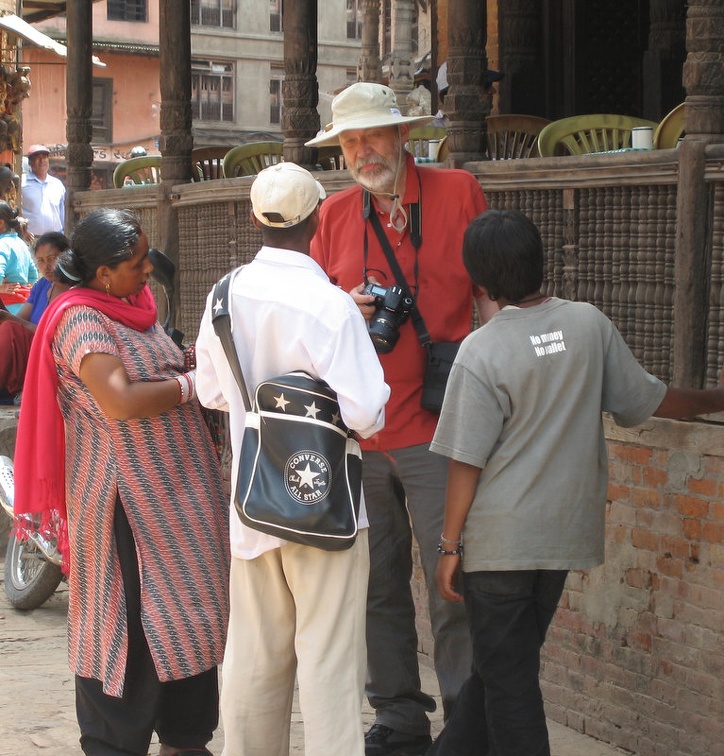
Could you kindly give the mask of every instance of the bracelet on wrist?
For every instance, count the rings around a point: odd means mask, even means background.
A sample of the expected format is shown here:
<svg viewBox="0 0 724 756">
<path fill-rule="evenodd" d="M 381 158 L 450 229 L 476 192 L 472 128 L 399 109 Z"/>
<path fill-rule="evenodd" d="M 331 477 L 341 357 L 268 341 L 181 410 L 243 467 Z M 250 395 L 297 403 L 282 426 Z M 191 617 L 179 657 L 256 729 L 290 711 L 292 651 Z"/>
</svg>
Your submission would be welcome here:
<svg viewBox="0 0 724 756">
<path fill-rule="evenodd" d="M 440 539 L 441 543 L 454 544 L 458 545 L 462 544 L 462 539 L 458 539 L 454 540 L 452 539 L 448 539 L 443 535 L 445 534 L 441 534 Z"/>
<path fill-rule="evenodd" d="M 179 404 L 185 404 L 193 397 L 193 385 L 189 377 L 185 374 L 180 374 L 174 377 L 180 388 L 180 393 Z"/>
<path fill-rule="evenodd" d="M 448 556 L 463 555 L 463 546 L 462 542 L 458 542 L 457 548 L 453 549 L 445 549 L 444 545 L 442 542 L 437 545 L 437 553 L 444 556 Z"/>
</svg>

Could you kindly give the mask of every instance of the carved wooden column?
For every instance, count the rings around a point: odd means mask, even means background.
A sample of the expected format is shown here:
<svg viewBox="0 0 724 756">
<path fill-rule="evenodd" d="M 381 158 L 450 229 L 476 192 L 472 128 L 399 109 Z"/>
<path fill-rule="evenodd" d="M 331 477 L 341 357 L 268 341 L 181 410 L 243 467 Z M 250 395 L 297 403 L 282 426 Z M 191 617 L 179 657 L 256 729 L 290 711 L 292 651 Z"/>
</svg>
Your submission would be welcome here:
<svg viewBox="0 0 724 756">
<path fill-rule="evenodd" d="M 317 0 L 295 0 L 284 5 L 284 55 L 285 75 L 282 86 L 282 92 L 284 105 L 282 123 L 282 129 L 285 136 L 284 147 L 284 158 L 310 168 L 316 161 L 316 148 L 305 147 L 304 143 L 315 136 L 320 128 L 320 119 L 317 111 L 318 97 L 318 83 L 316 77 L 318 53 L 317 28 Z"/>
<path fill-rule="evenodd" d="M 162 181 L 158 191 L 158 227 L 160 248 L 171 258 L 178 268 L 179 260 L 178 246 L 179 242 L 178 215 L 172 204 L 171 192 L 174 185 L 191 181 L 191 151 L 193 146 L 191 98 L 190 0 L 159 0 L 159 37 L 161 105 L 160 116 L 162 165 L 161 170 Z"/>
<path fill-rule="evenodd" d="M 643 107 L 643 117 L 658 121 L 684 98 L 684 94 L 681 82 L 681 71 L 686 53 L 685 32 L 685 0 L 650 0 L 648 48 L 644 54 L 643 64 L 644 74 Z"/>
<path fill-rule="evenodd" d="M 413 78 L 413 71 L 412 28 L 415 11 L 415 0 L 394 0 L 392 8 L 392 22 L 393 36 L 391 70 L 389 84 L 396 96 L 398 105 L 403 113 L 407 113 L 407 95 L 414 89 Z"/>
<path fill-rule="evenodd" d="M 162 180 L 171 184 L 190 181 L 191 175 L 191 151 L 193 146 L 191 96 L 190 0 L 159 0 L 159 11 L 160 90 L 162 99 L 160 115 L 162 164 Z"/>
<path fill-rule="evenodd" d="M 70 233 L 78 218 L 73 209 L 73 196 L 75 192 L 89 190 L 91 185 L 91 169 L 93 158 L 93 151 L 91 146 L 92 128 L 91 120 L 92 110 L 92 5 L 84 0 L 68 0 L 66 8 L 68 53 L 66 75 L 66 99 L 67 115 L 66 136 L 68 144 L 67 153 L 66 192 L 66 213 L 65 232 Z"/>
<path fill-rule="evenodd" d="M 357 77 L 359 81 L 369 81 L 378 82 L 380 78 L 379 33 L 379 25 L 380 7 L 379 0 L 363 0 L 362 52 L 358 66 Z"/>
<path fill-rule="evenodd" d="M 677 196 L 677 226 L 675 256 L 674 335 L 674 382 L 678 385 L 698 387 L 703 384 L 706 367 L 706 318 L 709 289 L 709 269 L 707 263 L 707 239 L 711 234 L 710 190 L 704 181 L 705 148 L 708 143 L 722 140 L 724 132 L 724 6 L 720 0 L 689 0 L 686 27 L 687 58 L 684 67 L 684 85 L 687 93 L 685 109 L 686 135 L 678 151 L 680 165 Z"/>
<path fill-rule="evenodd" d="M 542 4 L 537 0 L 498 0 L 498 27 L 500 54 L 500 67 L 505 76 L 496 86 L 498 91 L 500 111 L 504 113 L 521 113 L 544 116 L 546 111 L 545 94 L 545 67 L 539 51 L 542 49 L 541 38 L 541 20 Z"/>
<path fill-rule="evenodd" d="M 489 104 L 483 96 L 484 73 L 487 69 L 487 60 L 485 52 L 487 12 L 485 3 L 474 0 L 448 0 L 448 65 L 447 74 L 449 89 L 445 99 L 445 111 L 450 119 L 448 138 L 450 153 L 449 161 L 457 165 L 467 161 L 480 160 L 484 156 L 485 118 L 489 111 Z"/>
</svg>

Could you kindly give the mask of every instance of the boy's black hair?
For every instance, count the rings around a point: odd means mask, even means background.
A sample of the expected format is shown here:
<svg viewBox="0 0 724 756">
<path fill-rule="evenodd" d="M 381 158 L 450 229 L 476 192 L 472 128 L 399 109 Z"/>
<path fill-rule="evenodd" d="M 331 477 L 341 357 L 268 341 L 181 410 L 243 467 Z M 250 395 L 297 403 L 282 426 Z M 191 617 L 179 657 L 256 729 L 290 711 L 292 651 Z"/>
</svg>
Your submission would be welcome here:
<svg viewBox="0 0 724 756">
<path fill-rule="evenodd" d="M 544 257 L 541 236 L 535 224 L 518 210 L 488 210 L 472 220 L 465 232 L 463 242 L 463 262 L 473 282 L 486 289 L 492 301 L 504 298 L 512 303 L 517 303 L 525 297 L 539 291 L 543 281 Z"/>
</svg>

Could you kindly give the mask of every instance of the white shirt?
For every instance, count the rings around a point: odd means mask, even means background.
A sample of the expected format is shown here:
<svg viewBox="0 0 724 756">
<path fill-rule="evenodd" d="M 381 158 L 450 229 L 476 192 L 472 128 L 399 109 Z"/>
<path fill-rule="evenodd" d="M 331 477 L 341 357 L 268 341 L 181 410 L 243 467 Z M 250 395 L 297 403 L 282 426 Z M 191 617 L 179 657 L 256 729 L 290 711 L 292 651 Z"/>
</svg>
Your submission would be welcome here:
<svg viewBox="0 0 724 756">
<path fill-rule="evenodd" d="M 331 283 L 319 265 L 304 253 L 264 246 L 253 261 L 236 275 L 229 295 L 233 338 L 247 386 L 250 392 L 263 380 L 295 370 L 302 370 L 328 383 L 337 393 L 342 417 L 347 426 L 364 437 L 369 437 L 384 427 L 384 407 L 390 393 L 361 313 L 349 295 Z M 236 476 L 246 414 L 242 398 L 211 320 L 213 303 L 209 294 L 196 345 L 197 365 L 196 388 L 199 399 L 207 407 L 230 412 L 230 431 L 233 456 L 232 475 L 232 497 L 236 487 Z M 231 554 L 236 558 L 252 559 L 267 551 L 283 545 L 285 541 L 256 531 L 242 524 L 232 501 L 230 517 Z M 368 525 L 362 496 L 359 518 L 360 528 Z"/>
<path fill-rule="evenodd" d="M 22 214 L 28 221 L 28 230 L 36 236 L 50 231 L 63 232 L 65 215 L 65 200 L 66 190 L 64 184 L 57 178 L 48 174 L 43 182 L 34 173 L 30 172 L 22 175 Z"/>
</svg>

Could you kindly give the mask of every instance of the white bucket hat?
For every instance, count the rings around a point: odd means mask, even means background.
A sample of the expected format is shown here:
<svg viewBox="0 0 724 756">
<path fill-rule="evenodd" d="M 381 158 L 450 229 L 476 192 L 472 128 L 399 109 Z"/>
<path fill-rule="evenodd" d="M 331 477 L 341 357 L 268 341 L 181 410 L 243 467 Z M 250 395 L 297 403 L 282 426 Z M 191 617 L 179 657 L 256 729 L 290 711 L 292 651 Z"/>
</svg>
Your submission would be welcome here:
<svg viewBox="0 0 724 756">
<path fill-rule="evenodd" d="M 318 205 L 326 196 L 323 186 L 305 169 L 292 162 L 280 162 L 261 171 L 252 184 L 250 191 L 250 198 L 254 215 L 263 225 L 274 228 L 288 228 L 298 224 L 311 215 Z"/>
<path fill-rule="evenodd" d="M 358 82 L 348 87 L 335 97 L 332 103 L 332 123 L 327 125 L 322 133 L 307 142 L 306 146 L 334 145 L 339 143 L 339 136 L 343 131 L 406 124 L 422 124 L 432 120 L 433 115 L 419 116 L 403 116 L 400 112 L 394 92 L 388 87 L 377 83 L 367 82 Z"/>
</svg>

